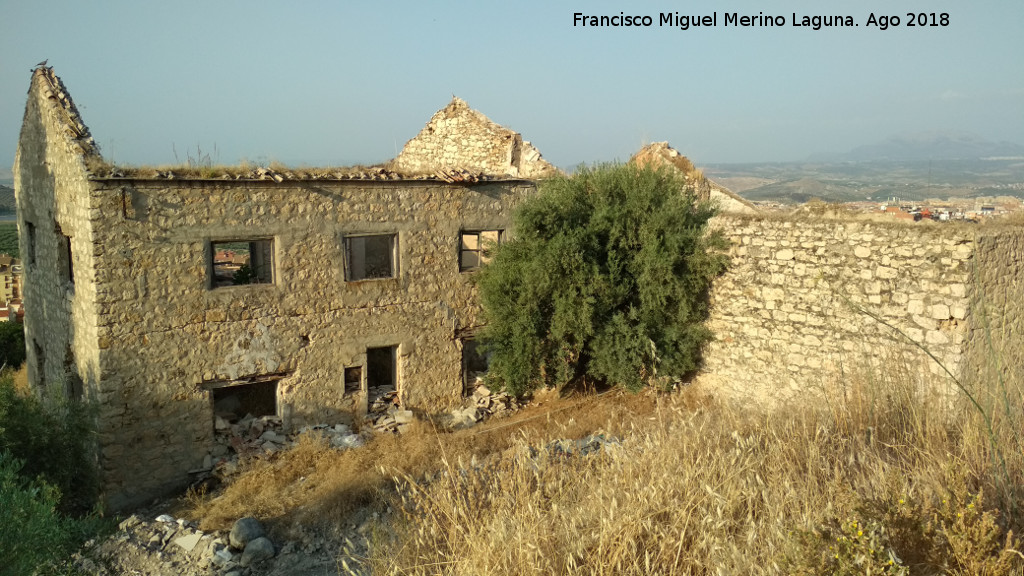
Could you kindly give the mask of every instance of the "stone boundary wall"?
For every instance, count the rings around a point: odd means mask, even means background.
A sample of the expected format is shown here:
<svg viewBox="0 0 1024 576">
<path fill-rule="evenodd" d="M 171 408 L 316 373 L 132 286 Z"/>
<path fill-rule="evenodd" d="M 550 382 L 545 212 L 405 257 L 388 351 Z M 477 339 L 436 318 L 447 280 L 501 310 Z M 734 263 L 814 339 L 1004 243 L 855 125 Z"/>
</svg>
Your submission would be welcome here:
<svg viewBox="0 0 1024 576">
<path fill-rule="evenodd" d="M 971 287 L 971 311 L 966 354 L 969 370 L 964 371 L 964 381 L 972 391 L 977 391 L 981 400 L 992 400 L 988 393 L 993 383 L 1005 385 L 1010 391 L 1010 395 L 1019 398 L 1024 396 L 1024 227 L 1019 226 L 993 230 L 982 230 L 977 236 L 975 254 L 974 281 Z"/>
<path fill-rule="evenodd" d="M 924 375 L 941 373 L 942 368 L 907 340 L 923 345 L 954 374 L 964 374 L 967 342 L 971 324 L 971 295 L 985 292 L 985 286 L 974 289 L 974 260 L 1001 261 L 996 235 L 980 244 L 984 258 L 979 258 L 975 240 L 978 229 L 961 225 L 929 225 L 823 219 L 728 215 L 717 217 L 713 223 L 730 239 L 732 260 L 729 270 L 716 281 L 712 291 L 710 325 L 717 339 L 707 348 L 701 380 L 729 396 L 760 401 L 768 405 L 808 397 L 866 371 L 891 370 L 898 364 Z M 981 277 L 988 284 L 1006 281 L 1001 263 Z M 1016 259 L 1015 286 L 1021 285 L 1019 245 Z M 878 319 L 903 332 L 904 337 Z M 1015 312 L 1019 324 L 1020 307 Z"/>
</svg>

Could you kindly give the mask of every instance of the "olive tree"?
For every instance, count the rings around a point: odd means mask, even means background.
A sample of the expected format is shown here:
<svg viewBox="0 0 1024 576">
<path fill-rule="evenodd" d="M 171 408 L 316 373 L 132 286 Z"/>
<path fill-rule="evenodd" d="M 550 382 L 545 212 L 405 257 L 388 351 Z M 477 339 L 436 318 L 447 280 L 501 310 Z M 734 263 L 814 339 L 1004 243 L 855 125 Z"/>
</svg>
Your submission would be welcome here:
<svg viewBox="0 0 1024 576">
<path fill-rule="evenodd" d="M 574 175 L 542 181 L 537 194 L 526 200 L 514 214 L 515 237 L 496 249 L 492 260 L 479 274 L 478 281 L 486 325 L 481 338 L 490 357 L 489 381 L 517 394 L 546 385 L 563 386 L 581 378 L 636 390 L 646 385 L 669 383 L 695 370 L 711 333 L 705 325 L 711 281 L 726 267 L 725 239 L 706 225 L 716 210 L 707 200 L 699 200 L 678 172 L 626 164 L 583 168 Z"/>
</svg>

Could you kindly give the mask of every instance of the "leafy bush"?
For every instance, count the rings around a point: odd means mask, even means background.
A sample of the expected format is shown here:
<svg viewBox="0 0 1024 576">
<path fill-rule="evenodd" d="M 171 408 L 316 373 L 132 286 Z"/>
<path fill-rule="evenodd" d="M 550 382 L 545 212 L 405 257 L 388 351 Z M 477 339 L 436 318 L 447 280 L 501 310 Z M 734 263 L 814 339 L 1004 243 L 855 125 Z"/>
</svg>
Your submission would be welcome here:
<svg viewBox="0 0 1024 576">
<path fill-rule="evenodd" d="M 56 510 L 60 497 L 59 490 L 42 480 L 28 480 L 19 474 L 23 464 L 5 452 L 0 452 L 0 515 L 4 519 L 0 524 L 0 565 L 4 574 L 33 574 L 46 564 L 51 563 L 70 551 L 73 544 L 74 522 L 62 517 Z"/>
<path fill-rule="evenodd" d="M 703 323 L 707 315 L 707 295 L 712 279 L 725 268 L 724 238 L 705 229 L 715 210 L 708 202 L 699 201 L 681 177 L 669 171 L 623 165 L 583 169 L 573 176 L 542 181 L 538 194 L 524 202 L 514 217 L 516 238 L 499 247 L 493 261 L 480 272 L 478 279 L 487 326 L 482 337 L 491 356 L 489 375 L 499 384 L 517 395 L 543 385 L 561 386 L 581 377 L 635 389 L 680 378 L 697 368 L 701 348 L 712 337 Z"/>
<path fill-rule="evenodd" d="M 233 275 L 232 280 L 233 285 L 245 285 L 256 282 L 257 278 L 252 269 L 248 264 L 242 264 L 239 268 Z"/>
<path fill-rule="evenodd" d="M 15 387 L 12 374 L 6 372 L 0 376 L 0 452 L 5 452 L 25 463 L 20 473 L 27 478 L 40 478 L 57 489 L 60 496 L 59 507 L 62 512 L 80 514 L 92 511 L 97 498 L 99 485 L 94 463 L 92 443 L 93 435 L 92 414 L 87 404 L 61 400 L 45 403 L 33 395 L 20 393 Z"/>
<path fill-rule="evenodd" d="M 23 325 L 14 321 L 0 322 L 0 367 L 5 366 L 12 368 L 18 368 L 24 363 L 26 356 L 26 351 Z"/>
</svg>

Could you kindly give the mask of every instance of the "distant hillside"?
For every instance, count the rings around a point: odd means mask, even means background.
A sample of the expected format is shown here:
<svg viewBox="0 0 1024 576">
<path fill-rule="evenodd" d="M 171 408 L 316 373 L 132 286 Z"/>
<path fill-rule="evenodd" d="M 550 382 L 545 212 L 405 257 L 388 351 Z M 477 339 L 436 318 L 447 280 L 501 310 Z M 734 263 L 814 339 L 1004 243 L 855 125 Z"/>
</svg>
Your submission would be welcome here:
<svg viewBox="0 0 1024 576">
<path fill-rule="evenodd" d="M 20 258 L 19 240 L 17 226 L 17 222 L 6 222 L 0 221 L 0 254 L 7 254 L 16 258 Z"/>
<path fill-rule="evenodd" d="M 745 190 L 741 194 L 746 198 L 753 201 L 768 200 L 789 203 L 803 203 L 813 198 L 817 198 L 829 202 L 846 202 L 863 200 L 874 192 L 875 188 L 865 188 L 857 184 L 848 182 L 821 180 L 813 178 L 798 179 L 772 183 Z"/>
<path fill-rule="evenodd" d="M 769 200 L 790 203 L 801 203 L 813 197 L 832 202 L 858 201 L 867 199 L 884 200 L 893 196 L 909 200 L 935 198 L 993 196 L 1009 196 L 1024 197 L 1024 160 L 996 159 L 982 160 L 969 160 L 844 162 L 830 163 L 777 163 L 710 165 L 702 167 L 709 177 L 739 192 L 747 199 L 757 201 Z"/>
<path fill-rule="evenodd" d="M 811 161 L 822 162 L 912 161 L 947 160 L 974 160 L 988 158 L 1024 158 L 1024 146 L 1009 142 L 993 142 L 968 133 L 927 133 L 891 137 L 881 142 L 857 147 L 846 153 L 838 154 L 822 154 L 812 157 Z"/>
<path fill-rule="evenodd" d="M 15 202 L 14 189 L 0 184 L 0 213 L 5 213 L 12 214 L 16 212 L 16 206 Z"/>
</svg>

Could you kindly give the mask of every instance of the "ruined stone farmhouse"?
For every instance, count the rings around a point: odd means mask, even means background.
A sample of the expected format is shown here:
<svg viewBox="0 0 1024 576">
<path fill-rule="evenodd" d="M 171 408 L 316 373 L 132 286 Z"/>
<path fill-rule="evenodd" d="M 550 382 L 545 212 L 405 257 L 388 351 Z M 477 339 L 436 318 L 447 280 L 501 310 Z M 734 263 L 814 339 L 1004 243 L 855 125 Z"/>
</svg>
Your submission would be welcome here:
<svg viewBox="0 0 1024 576">
<path fill-rule="evenodd" d="M 556 171 L 526 140 L 453 98 L 389 164 L 360 169 L 180 168 L 119 168 L 104 162 L 64 86 L 50 68 L 33 72 L 14 172 L 20 237 L 25 266 L 24 297 L 29 381 L 39 393 L 91 399 L 98 405 L 98 456 L 109 508 L 123 508 L 186 484 L 214 445 L 216 414 L 277 414 L 291 430 L 306 424 L 351 422 L 378 399 L 391 397 L 420 415 L 438 413 L 460 401 L 477 358 L 473 336 L 482 321 L 471 276 L 487 257 L 487 247 L 511 237 L 511 210 L 536 189 L 535 181 Z M 726 212 L 713 223 L 732 241 L 731 266 L 712 289 L 710 325 L 717 338 L 706 350 L 703 380 L 722 393 L 769 403 L 814 396 L 837 384 L 842 392 L 853 372 L 905 367 L 918 374 L 945 377 L 941 364 L 968 386 L 992 366 L 1008 382 L 1024 383 L 1024 233 L 1020 227 L 923 226 L 810 215 L 768 215 L 706 178 L 665 142 L 641 149 L 634 161 L 679 169 L 700 194 L 716 200 Z"/>
<path fill-rule="evenodd" d="M 457 98 L 437 114 L 391 165 L 356 170 L 248 171 L 118 169 L 104 163 L 67 90 L 50 68 L 39 68 L 32 77 L 15 169 L 20 233 L 26 256 L 26 327 L 29 378 L 35 389 L 98 401 L 99 456 L 109 507 L 122 508 L 188 482 L 188 472 L 201 467 L 213 440 L 215 411 L 278 415 L 292 428 L 306 424 L 346 422 L 359 417 L 376 397 L 391 393 L 409 410 L 433 413 L 459 401 L 464 393 L 463 358 L 480 320 L 471 274 L 486 258 L 485 248 L 508 235 L 511 210 L 535 186 L 529 179 L 555 171 L 519 134 L 495 124 Z"/>
</svg>

